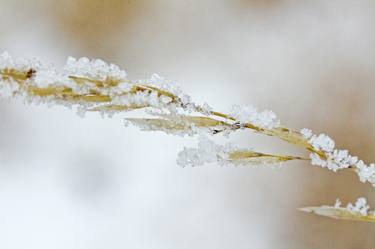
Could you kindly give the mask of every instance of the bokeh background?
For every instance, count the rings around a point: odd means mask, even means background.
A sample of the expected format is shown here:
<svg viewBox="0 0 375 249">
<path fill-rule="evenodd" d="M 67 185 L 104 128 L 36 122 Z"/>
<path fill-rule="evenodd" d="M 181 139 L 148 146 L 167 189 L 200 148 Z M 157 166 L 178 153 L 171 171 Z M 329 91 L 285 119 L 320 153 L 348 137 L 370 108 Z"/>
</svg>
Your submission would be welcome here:
<svg viewBox="0 0 375 249">
<path fill-rule="evenodd" d="M 0 100 L 0 249 L 26 248 L 31 249 L 69 248 L 73 249 L 168 248 L 235 248 L 280 249 L 329 248 L 354 249 L 375 248 L 375 226 L 371 224 L 333 220 L 298 212 L 297 207 L 335 203 L 337 196 L 346 202 L 365 195 L 374 206 L 374 192 L 371 186 L 360 183 L 355 175 L 349 172 L 335 173 L 300 162 L 292 162 L 279 167 L 221 167 L 214 165 L 191 168 L 180 168 L 175 164 L 176 155 L 183 147 L 195 145 L 194 139 L 169 136 L 158 132 L 148 133 L 123 125 L 123 115 L 102 119 L 98 114 L 89 114 L 83 119 L 64 107 L 29 106 L 21 102 Z M 317 132 L 327 132 L 336 140 L 339 147 L 347 148 L 368 162 L 375 159 L 374 79 L 375 75 L 375 2 L 371 0 L 342 1 L 254 0 L 204 0 L 196 1 L 154 0 L 94 0 L 38 1 L 0 0 L 0 50 L 6 50 L 18 57 L 38 57 L 59 67 L 63 65 L 67 56 L 101 58 L 125 67 L 131 79 L 147 78 L 154 72 L 179 82 L 183 89 L 199 102 L 207 102 L 218 110 L 227 111 L 232 104 L 250 104 L 275 111 L 285 125 L 294 128 L 310 127 Z M 267 152 L 304 154 L 299 150 L 271 138 L 242 132 L 230 138 L 235 144 Z"/>
</svg>

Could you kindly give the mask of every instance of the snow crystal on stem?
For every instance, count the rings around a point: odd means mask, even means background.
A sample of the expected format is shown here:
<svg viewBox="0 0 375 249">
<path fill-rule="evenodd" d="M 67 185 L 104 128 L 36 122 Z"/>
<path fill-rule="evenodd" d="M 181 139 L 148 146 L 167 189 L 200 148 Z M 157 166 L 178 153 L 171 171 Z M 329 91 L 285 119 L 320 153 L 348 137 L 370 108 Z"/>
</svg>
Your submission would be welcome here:
<svg viewBox="0 0 375 249">
<path fill-rule="evenodd" d="M 346 208 L 348 210 L 353 212 L 357 212 L 361 214 L 362 216 L 366 216 L 368 215 L 368 211 L 370 208 L 369 204 L 368 206 L 366 198 L 362 197 L 360 198 L 358 198 L 355 204 L 349 203 L 348 204 Z"/>
<path fill-rule="evenodd" d="M 312 165 L 317 165 L 331 170 L 336 172 L 338 170 L 348 168 L 353 165 L 357 162 L 358 158 L 350 155 L 347 150 L 339 150 L 335 149 L 335 143 L 330 137 L 325 134 L 314 135 L 311 130 L 306 129 L 302 129 L 301 134 L 305 137 L 315 150 L 324 153 L 326 158 L 322 158 L 321 156 L 316 153 L 311 153 L 310 157 Z"/>
<path fill-rule="evenodd" d="M 317 150 L 322 150 L 326 152 L 331 152 L 333 151 L 335 147 L 335 143 L 330 137 L 325 134 L 321 134 L 317 135 L 313 135 L 310 139 L 309 141 L 312 146 Z"/>
<path fill-rule="evenodd" d="M 41 64 L 38 59 L 30 59 L 32 60 L 22 58 L 20 59 L 14 59 L 8 52 L 4 52 L 0 54 L 0 70 L 8 69 L 12 69 L 21 71 L 25 72 L 31 69 L 39 69 Z"/>
<path fill-rule="evenodd" d="M 11 68 L 14 66 L 13 62 L 13 58 L 11 56 L 8 52 L 4 52 L 0 54 L 0 69 Z"/>
<path fill-rule="evenodd" d="M 154 73 L 149 80 L 144 81 L 143 83 L 147 86 L 157 87 L 158 88 L 172 94 L 176 96 L 179 101 L 179 103 L 184 110 L 189 112 L 193 112 L 197 109 L 195 104 L 191 101 L 191 97 L 182 91 L 180 87 L 177 82 L 168 80 Z M 160 96 L 165 99 L 167 97 L 165 96 Z M 166 101 L 170 102 L 167 98 Z"/>
<path fill-rule="evenodd" d="M 336 208 L 340 208 L 342 203 L 340 200 L 341 199 L 337 199 L 334 206 Z"/>
<path fill-rule="evenodd" d="M 64 69 L 68 74 L 76 76 L 87 77 L 100 80 L 104 80 L 108 78 L 116 79 L 118 80 L 122 80 L 126 79 L 127 74 L 125 70 L 120 69 L 117 65 L 112 64 L 108 64 L 104 61 L 100 59 L 91 60 L 85 57 L 80 58 L 78 60 L 72 57 L 69 57 L 64 68 Z"/>
<path fill-rule="evenodd" d="M 276 114 L 273 112 L 269 110 L 261 111 L 263 112 L 258 112 L 256 108 L 252 106 L 247 106 L 235 105 L 232 107 L 231 116 L 233 117 L 237 120 L 242 123 L 249 123 L 258 127 L 268 129 L 272 129 L 280 126 L 280 122 L 277 118 Z"/>
<path fill-rule="evenodd" d="M 324 168 L 327 167 L 327 161 L 322 159 L 319 155 L 315 153 L 311 153 L 310 156 L 312 166 L 313 165 L 320 166 Z"/>
<path fill-rule="evenodd" d="M 3 98 L 8 98 L 13 97 L 14 94 L 18 92 L 19 88 L 19 85 L 17 83 L 13 82 L 9 82 L 6 84 L 0 84 L 0 96 Z"/>
<path fill-rule="evenodd" d="M 181 89 L 175 81 L 170 81 L 162 77 L 155 73 L 154 73 L 146 83 L 146 84 L 155 86 L 161 89 L 165 90 L 178 96 L 182 93 Z"/>
<path fill-rule="evenodd" d="M 304 129 L 301 129 L 300 133 L 301 131 L 301 134 L 305 137 L 303 138 L 309 139 L 311 138 L 313 134 L 312 131 L 312 130 L 306 128 L 302 128 Z"/>
<path fill-rule="evenodd" d="M 325 154 L 325 158 L 322 158 L 322 156 L 316 153 L 310 153 L 311 164 L 327 168 L 335 172 L 341 169 L 345 169 L 350 167 L 354 167 L 359 177 L 361 182 L 370 182 L 375 188 L 375 164 L 370 164 L 368 167 L 362 160 L 358 160 L 358 157 L 350 155 L 347 150 L 341 150 L 335 149 L 335 142 L 331 138 L 324 134 L 314 135 L 310 130 L 306 129 L 302 129 L 301 133 L 308 141 L 312 145 L 315 150 L 320 151 Z"/>
<path fill-rule="evenodd" d="M 364 182 L 368 182 L 371 183 L 375 188 L 375 164 L 371 164 L 368 166 L 361 160 L 355 164 L 355 166 L 356 168 L 361 182 L 366 183 Z"/>
<path fill-rule="evenodd" d="M 354 165 L 358 160 L 358 157 L 349 155 L 349 154 L 348 150 L 339 150 L 335 149 L 333 152 L 328 154 L 329 160 L 333 162 L 338 168 L 342 169 L 349 168 L 349 167 Z"/>
<path fill-rule="evenodd" d="M 38 87 L 41 88 L 46 88 L 50 86 L 54 86 L 57 87 L 59 86 L 64 87 L 68 87 L 72 89 L 77 93 L 84 93 L 89 92 L 89 88 L 84 91 L 83 90 L 84 86 L 79 86 L 71 79 L 66 75 L 63 74 L 59 72 L 54 68 L 50 67 L 44 67 L 37 71 L 36 72 L 32 83 Z"/>
<path fill-rule="evenodd" d="M 354 165 L 357 162 L 358 158 L 353 156 L 349 155 L 347 150 L 334 150 L 333 153 L 326 153 L 326 155 L 327 159 L 322 159 L 319 155 L 315 153 L 311 153 L 310 156 L 311 161 L 312 165 L 315 165 L 320 166 L 324 168 L 327 168 L 335 172 L 338 170 L 343 169 L 349 168 L 349 167 Z"/>
<path fill-rule="evenodd" d="M 182 167 L 191 166 L 199 166 L 207 163 L 216 162 L 218 159 L 218 154 L 223 151 L 223 147 L 215 144 L 215 143 L 204 136 L 200 136 L 199 141 L 198 148 L 186 148 L 178 154 L 177 164 Z"/>
</svg>

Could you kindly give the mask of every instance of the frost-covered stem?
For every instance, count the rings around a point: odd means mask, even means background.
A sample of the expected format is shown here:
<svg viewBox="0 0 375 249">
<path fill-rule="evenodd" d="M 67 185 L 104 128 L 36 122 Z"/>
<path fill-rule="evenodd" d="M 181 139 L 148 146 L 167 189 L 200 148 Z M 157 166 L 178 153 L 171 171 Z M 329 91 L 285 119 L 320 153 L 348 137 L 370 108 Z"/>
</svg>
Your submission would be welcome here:
<svg viewBox="0 0 375 249">
<path fill-rule="evenodd" d="M 57 97 L 67 101 L 78 101 L 78 100 L 95 103 L 102 103 L 111 102 L 112 98 L 108 95 L 104 95 L 96 91 L 92 90 L 87 94 L 84 95 L 75 93 L 70 88 L 58 88 L 52 87 L 42 88 L 29 86 L 25 89 L 29 94 L 42 97 L 51 96 Z M 240 122 L 230 115 L 215 111 L 210 111 L 208 112 L 198 105 L 194 105 L 194 110 L 206 116 L 209 115 L 224 119 L 232 122 L 231 129 L 234 130 L 245 128 L 260 133 L 271 136 L 275 136 L 281 138 L 281 139 L 290 143 L 297 144 L 290 139 L 290 133 L 299 134 L 286 128 L 268 129 L 256 126 L 250 123 L 245 123 L 240 125 Z M 3 76 L 3 80 L 11 79 L 17 82 L 21 88 L 25 86 L 25 81 L 31 79 L 37 72 L 35 69 L 31 68 L 26 72 L 10 69 L 6 69 L 0 70 L 0 74 Z M 147 91 L 148 92 L 157 92 L 158 96 L 165 96 L 171 98 L 171 102 L 183 106 L 181 99 L 174 94 L 162 89 L 155 87 L 138 84 L 134 84 L 130 91 L 121 93 L 120 95 L 133 94 L 137 92 Z M 85 77 L 80 77 L 69 75 L 68 78 L 74 81 L 78 85 L 83 85 L 86 83 L 91 83 L 99 87 L 114 87 L 118 85 L 120 81 L 113 80 L 109 79 L 104 82 L 100 80 L 95 80 Z M 309 150 L 325 156 L 320 151 L 316 151 L 307 143 L 302 145 Z M 224 123 L 228 125 L 230 123 Z"/>
<path fill-rule="evenodd" d="M 209 114 L 213 116 L 226 119 L 232 121 L 236 124 L 234 129 L 241 129 L 245 128 L 265 135 L 277 137 L 282 140 L 294 145 L 297 145 L 304 148 L 310 152 L 317 153 L 322 159 L 327 159 L 326 154 L 322 151 L 314 148 L 307 140 L 303 138 L 303 136 L 300 132 L 284 127 L 280 127 L 269 129 L 262 127 L 257 126 L 250 123 L 242 123 L 238 120 L 230 115 L 220 112 L 211 110 L 213 111 L 209 111 Z M 206 115 L 207 112 L 201 106 L 197 106 L 196 111 Z"/>
<path fill-rule="evenodd" d="M 127 79 L 126 72 L 115 65 L 99 60 L 79 59 L 69 58 L 63 70 L 57 70 L 50 66 L 46 66 L 35 60 L 15 60 L 7 53 L 2 53 L 0 57 L 0 96 L 5 98 L 21 96 L 30 102 L 65 105 L 69 107 L 76 106 L 78 114 L 83 115 L 87 111 L 99 112 L 103 115 L 112 115 L 116 113 L 137 110 L 143 110 L 145 114 L 153 118 L 127 118 L 126 120 L 144 130 L 159 130 L 171 134 L 186 135 L 206 134 L 210 135 L 221 134 L 229 134 L 241 129 L 247 129 L 264 135 L 276 137 L 289 143 L 306 149 L 310 154 L 311 164 L 327 168 L 335 172 L 342 169 L 349 169 L 356 172 L 362 182 L 370 182 L 375 188 L 375 164 L 366 165 L 363 161 L 349 154 L 347 150 L 340 150 L 335 148 L 335 142 L 325 134 L 314 135 L 311 130 L 305 129 L 298 131 L 280 126 L 280 122 L 272 111 L 267 110 L 260 112 L 251 106 L 240 107 L 235 105 L 229 114 L 220 112 L 214 110 L 206 104 L 202 105 L 192 102 L 190 97 L 184 93 L 172 82 L 166 80 L 157 75 L 153 75 L 150 80 L 139 80 L 135 81 Z M 291 160 L 306 160 L 305 157 L 271 154 L 238 148 L 230 144 L 224 145 L 218 145 L 201 135 L 198 148 L 185 148 L 179 155 L 178 163 L 182 166 L 191 166 L 214 162 L 237 165 L 268 164 L 280 163 Z"/>
<path fill-rule="evenodd" d="M 375 210 L 370 211 L 370 207 L 367 203 L 367 200 L 362 197 L 357 200 L 354 204 L 350 203 L 345 207 L 341 207 L 341 202 L 338 198 L 334 206 L 328 206 L 326 205 L 318 207 L 308 207 L 300 208 L 299 210 L 304 212 L 313 213 L 318 215 L 336 219 L 340 219 L 356 221 L 360 221 L 371 222 L 375 223 Z"/>
<path fill-rule="evenodd" d="M 230 115 L 215 111 L 209 111 L 208 114 L 219 118 L 227 120 L 234 124 L 224 123 L 229 126 L 230 124 L 232 131 L 245 128 L 265 135 L 277 137 L 292 144 L 296 144 L 301 146 L 312 152 L 314 152 L 320 155 L 324 158 L 326 156 L 321 151 L 315 150 L 309 143 L 303 143 L 301 139 L 297 141 L 293 139 L 292 133 L 295 136 L 302 136 L 298 132 L 285 128 L 268 129 L 256 126 L 250 123 L 246 123 L 240 124 L 240 121 Z M 61 100 L 70 101 L 83 101 L 91 103 L 102 103 L 111 102 L 112 100 L 111 96 L 100 94 L 99 92 L 92 90 L 87 94 L 84 95 L 75 93 L 68 88 L 59 89 L 54 87 L 42 88 L 29 86 L 25 89 L 29 94 L 43 97 L 60 95 Z M 171 102 L 180 105 L 182 108 L 182 102 L 180 98 L 174 94 L 162 89 L 156 87 L 134 84 L 130 91 L 121 93 L 120 95 L 133 94 L 137 92 L 147 91 L 148 92 L 157 92 L 158 96 L 165 96 L 171 98 Z M 9 69 L 1 70 L 0 73 L 5 81 L 7 79 L 12 79 L 18 83 L 21 88 L 25 85 L 25 81 L 32 78 L 38 71 L 32 68 L 25 72 Z M 105 86 L 112 87 L 116 86 L 121 82 L 109 79 L 105 82 L 99 80 L 95 80 L 85 77 L 80 77 L 69 75 L 68 78 L 73 80 L 78 85 L 82 85 L 88 82 L 94 84 L 98 87 L 103 87 Z M 207 116 L 207 112 L 205 109 L 198 105 L 194 105 L 194 109 L 195 111 Z M 112 108 L 117 109 L 114 105 Z M 120 111 L 122 109 L 117 107 Z M 220 130 L 215 133 L 221 132 Z"/>
<path fill-rule="evenodd" d="M 211 134 L 216 134 L 229 131 L 231 132 L 241 129 L 249 129 L 258 133 L 277 137 L 291 144 L 300 146 L 317 156 L 322 160 L 328 160 L 327 153 L 313 145 L 301 132 L 291 130 L 290 128 L 280 127 L 274 120 L 273 113 L 265 115 L 267 122 L 258 119 L 260 114 L 256 113 L 252 113 L 254 123 L 246 122 L 240 118 L 227 114 L 213 110 L 206 106 L 198 105 L 190 101 L 189 97 L 179 91 L 172 92 L 165 88 L 159 87 L 148 82 L 132 81 L 125 78 L 126 73 L 113 65 L 109 66 L 102 61 L 97 60 L 92 63 L 88 59 L 84 58 L 78 61 L 74 59 L 70 58 L 67 65 L 68 70 L 64 74 L 60 74 L 53 69 L 40 67 L 39 63 L 25 63 L 24 61 L 22 66 L 18 65 L 7 55 L 2 55 L 4 61 L 0 72 L 4 81 L 16 82 L 19 88 L 12 93 L 26 92 L 29 96 L 36 96 L 44 98 L 53 98 L 66 104 L 73 103 L 82 105 L 86 105 L 86 110 L 91 111 L 126 111 L 151 107 L 155 107 L 161 109 L 170 107 L 177 108 L 191 112 L 197 112 L 208 118 L 213 122 L 220 123 L 221 129 L 211 129 Z M 139 102 L 139 93 L 145 93 L 149 95 L 155 94 L 154 103 L 145 103 L 149 100 Z M 164 97 L 164 105 L 157 102 L 160 97 Z M 101 103 L 110 103 L 107 105 L 97 105 Z M 132 99 L 135 95 L 138 98 Z M 350 164 L 348 168 L 353 167 Z"/>
</svg>

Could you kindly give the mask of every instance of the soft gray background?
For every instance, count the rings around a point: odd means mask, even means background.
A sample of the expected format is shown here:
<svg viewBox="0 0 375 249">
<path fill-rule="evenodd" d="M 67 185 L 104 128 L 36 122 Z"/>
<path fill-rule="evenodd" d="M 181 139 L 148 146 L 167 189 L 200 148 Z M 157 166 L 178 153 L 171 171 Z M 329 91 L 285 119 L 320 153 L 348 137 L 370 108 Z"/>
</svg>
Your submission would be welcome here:
<svg viewBox="0 0 375 249">
<path fill-rule="evenodd" d="M 365 194 L 375 206 L 373 189 L 368 185 L 361 184 L 353 174 L 344 172 L 336 174 L 301 162 L 288 163 L 280 168 L 265 167 L 231 168 L 212 165 L 195 168 L 179 168 L 175 162 L 177 153 L 185 146 L 194 145 L 194 139 L 169 136 L 161 133 L 145 133 L 131 127 L 124 128 L 121 115 L 111 119 L 102 119 L 98 114 L 91 114 L 82 119 L 64 107 L 28 106 L 19 101 L 2 101 L 0 109 L 0 249 L 51 249 L 182 248 L 233 248 L 280 249 L 329 248 L 352 249 L 375 248 L 375 225 L 332 220 L 298 212 L 296 207 L 334 203 L 337 196 L 347 203 Z M 68 55 L 101 58 L 118 64 L 127 69 L 130 79 L 146 78 L 155 72 L 177 81 L 195 100 L 208 102 L 218 110 L 227 111 L 231 104 L 250 104 L 274 110 L 285 125 L 295 128 L 309 127 L 318 132 L 326 132 L 334 137 L 340 147 L 347 148 L 367 161 L 375 160 L 374 80 L 375 76 L 375 2 L 371 0 L 342 1 L 244 0 L 157 1 L 135 0 L 98 0 L 36 1 L 0 0 L 0 50 L 7 50 L 18 57 L 37 57 L 61 67 Z M 304 153 L 274 139 L 242 132 L 230 139 L 237 144 L 267 152 Z"/>
</svg>

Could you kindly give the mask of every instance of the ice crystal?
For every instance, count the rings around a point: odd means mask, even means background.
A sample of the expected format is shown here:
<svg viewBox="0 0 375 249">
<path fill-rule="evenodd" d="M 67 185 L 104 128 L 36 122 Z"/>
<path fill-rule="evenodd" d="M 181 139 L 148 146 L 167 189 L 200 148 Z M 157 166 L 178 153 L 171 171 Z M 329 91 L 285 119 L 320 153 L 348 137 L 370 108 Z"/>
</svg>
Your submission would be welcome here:
<svg viewBox="0 0 375 249">
<path fill-rule="evenodd" d="M 167 91 L 174 94 L 174 95 L 178 96 L 183 93 L 182 92 L 181 88 L 178 86 L 177 82 L 168 80 L 155 73 L 154 73 L 146 83 Z"/>
<path fill-rule="evenodd" d="M 326 153 L 326 155 L 327 159 L 322 159 L 318 154 L 314 153 L 310 154 L 310 157 L 313 165 L 317 165 L 325 168 L 325 167 L 331 170 L 336 172 L 337 170 L 344 169 L 348 168 L 352 166 L 357 162 L 358 158 L 353 156 L 349 155 L 347 150 L 334 150 L 333 153 Z"/>
<path fill-rule="evenodd" d="M 350 211 L 354 212 L 358 212 L 363 216 L 367 216 L 368 212 L 369 208 L 370 209 L 369 205 L 367 205 L 367 200 L 363 197 L 359 198 L 358 198 L 355 204 L 349 203 L 346 208 Z"/>
<path fill-rule="evenodd" d="M 301 134 L 302 134 L 304 138 L 309 139 L 311 138 L 313 134 L 312 131 L 312 130 L 306 128 L 302 128 L 304 129 L 301 129 Z"/>
<path fill-rule="evenodd" d="M 368 166 L 361 160 L 355 164 L 355 166 L 358 172 L 358 176 L 359 176 L 361 182 L 368 182 L 372 184 L 375 188 L 375 164 L 371 164 Z"/>
<path fill-rule="evenodd" d="M 64 75 L 58 72 L 53 68 L 48 68 L 48 67 L 37 71 L 35 74 L 33 82 L 36 86 L 41 88 L 45 88 L 49 86 L 65 86 L 75 88 L 75 90 L 77 90 L 77 86 L 75 85 L 74 81 L 70 79 Z"/>
<path fill-rule="evenodd" d="M 27 71 L 32 68 L 35 69 L 39 69 L 41 64 L 38 59 L 30 59 L 32 60 L 22 58 L 20 59 L 14 59 L 8 52 L 4 52 L 0 54 L 0 70 L 3 69 L 10 69 L 23 71 Z"/>
<path fill-rule="evenodd" d="M 336 201 L 334 207 L 336 208 L 340 208 L 342 203 L 340 200 L 341 199 L 336 199 Z"/>
<path fill-rule="evenodd" d="M 321 134 L 317 135 L 313 135 L 310 139 L 309 141 L 312 146 L 317 150 L 322 150 L 326 152 L 333 152 L 333 151 L 335 147 L 335 143 L 330 137 L 325 134 Z"/>
<path fill-rule="evenodd" d="M 104 61 L 100 59 L 93 60 L 83 57 L 77 60 L 73 57 L 68 57 L 66 64 L 64 68 L 65 72 L 70 75 L 78 76 L 87 77 L 100 80 L 104 80 L 108 78 L 119 79 L 117 80 L 122 80 L 126 79 L 127 73 L 116 65 L 112 64 L 108 64 Z"/>
<path fill-rule="evenodd" d="M 205 136 L 200 136 L 199 141 L 198 148 L 184 148 L 178 155 L 177 164 L 182 167 L 191 166 L 199 166 L 204 164 L 218 161 L 220 154 L 224 151 L 224 147 L 216 144 Z"/>
<path fill-rule="evenodd" d="M 12 97 L 15 93 L 17 93 L 19 89 L 19 85 L 13 82 L 9 82 L 8 84 L 1 84 L 0 87 L 0 96 L 3 98 L 8 98 Z"/>
<path fill-rule="evenodd" d="M 313 165 L 320 166 L 324 168 L 327 167 L 328 162 L 327 161 L 322 159 L 319 155 L 315 153 L 311 153 L 310 156 L 312 166 Z"/>
<path fill-rule="evenodd" d="M 306 138 L 313 148 L 317 151 L 310 154 L 311 164 L 327 168 L 335 172 L 342 169 L 351 168 L 355 168 L 361 182 L 370 182 L 375 188 L 375 164 L 371 164 L 368 166 L 361 160 L 358 159 L 358 157 L 350 155 L 348 150 L 343 150 L 335 149 L 335 142 L 328 136 L 326 134 L 314 135 L 311 130 L 305 128 L 301 130 L 301 134 Z M 318 154 L 317 152 L 323 153 L 324 157 Z"/>
<path fill-rule="evenodd" d="M 258 127 L 266 129 L 272 129 L 277 127 L 280 125 L 280 121 L 278 120 L 276 115 L 274 112 L 267 110 L 261 111 L 263 112 L 258 112 L 256 108 L 252 106 L 233 105 L 231 113 L 232 118 L 233 117 L 237 120 L 242 123 L 249 123 Z"/>
</svg>

